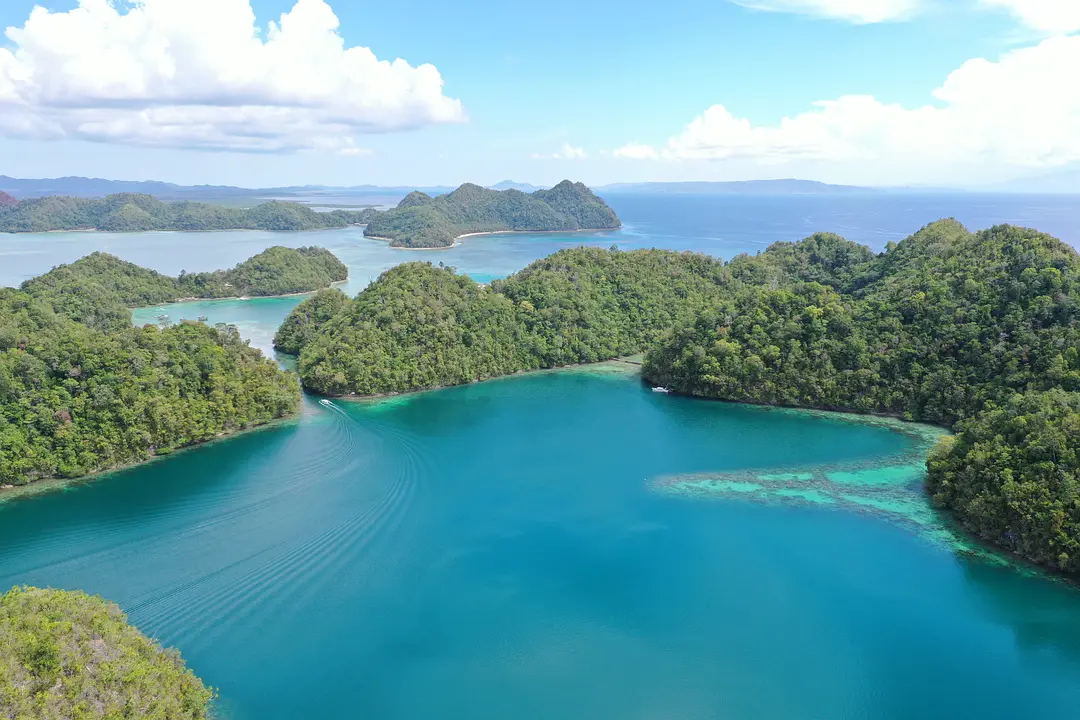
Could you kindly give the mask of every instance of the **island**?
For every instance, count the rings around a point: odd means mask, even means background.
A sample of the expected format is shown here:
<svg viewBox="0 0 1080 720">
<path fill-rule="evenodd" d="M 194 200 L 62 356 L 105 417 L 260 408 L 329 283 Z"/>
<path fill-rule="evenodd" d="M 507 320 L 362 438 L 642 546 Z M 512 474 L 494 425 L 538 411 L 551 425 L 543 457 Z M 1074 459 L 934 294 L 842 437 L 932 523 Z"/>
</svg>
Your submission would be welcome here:
<svg viewBox="0 0 1080 720">
<path fill-rule="evenodd" d="M 418 191 L 410 193 L 392 210 L 368 213 L 364 235 L 388 241 L 392 247 L 413 248 L 439 248 L 452 246 L 456 239 L 466 235 L 499 232 L 536 232 L 616 229 L 621 226 L 619 219 L 606 203 L 583 184 L 565 180 L 552 188 L 526 193 L 516 189 L 496 190 L 466 183 L 450 193 L 433 197 Z"/>
<path fill-rule="evenodd" d="M 24 283 L 19 289 L 0 288 L 0 487 L 0 492 L 47 479 L 72 479 L 140 463 L 185 447 L 261 426 L 297 413 L 303 396 L 297 377 L 249 346 L 234 326 L 187 322 L 166 326 L 132 327 L 130 307 L 194 298 L 269 295 L 315 291 L 347 278 L 347 267 L 325 249 L 272 247 L 229 270 L 168 276 L 103 253 L 95 253 Z"/>
<path fill-rule="evenodd" d="M 303 302 L 281 328 L 281 347 L 297 352 L 301 382 L 311 392 L 335 396 L 399 393 L 478 381 L 521 371 L 600 361 L 644 350 L 643 376 L 648 383 L 691 396 L 749 403 L 885 415 L 944 426 L 956 432 L 940 442 L 929 458 L 927 489 L 934 502 L 978 538 L 1025 559 L 1067 574 L 1080 574 L 1080 320 L 1080 255 L 1059 240 L 1030 229 L 1003 225 L 973 234 L 954 220 L 942 220 L 879 253 L 832 234 L 821 233 L 796 243 L 778 243 L 756 256 L 740 255 L 727 263 L 702 255 L 653 250 L 628 252 L 587 248 L 560 251 L 489 287 L 429 263 L 410 263 L 391 269 L 355 298 Z"/>
<path fill-rule="evenodd" d="M 340 228 L 367 223 L 372 210 L 318 212 L 301 203 L 270 201 L 248 208 L 235 208 L 200 202 L 164 202 L 151 195 L 136 193 L 119 193 L 100 198 L 49 196 L 17 201 L 6 194 L 0 200 L 0 233 L 30 233 L 89 230 L 116 232 L 250 230 L 279 231 L 305 231 Z"/>
<path fill-rule="evenodd" d="M 167 718 L 177 720 L 203 720 L 210 717 L 214 694 L 187 667 L 177 651 L 165 649 L 133 627 L 118 606 L 82 592 L 16 587 L 0 595 L 0 679 L 0 716 L 7 718 Z"/>
<path fill-rule="evenodd" d="M 312 292 L 346 280 L 348 276 L 348 267 L 329 251 L 318 247 L 292 248 L 273 246 L 230 269 L 198 273 L 183 272 L 175 278 L 139 266 L 103 252 L 96 252 L 68 265 L 60 265 L 47 273 L 24 282 L 21 289 L 39 298 L 44 298 L 69 318 L 99 329 L 122 329 L 130 325 L 130 308 L 187 300 L 238 297 L 277 296 Z"/>
</svg>

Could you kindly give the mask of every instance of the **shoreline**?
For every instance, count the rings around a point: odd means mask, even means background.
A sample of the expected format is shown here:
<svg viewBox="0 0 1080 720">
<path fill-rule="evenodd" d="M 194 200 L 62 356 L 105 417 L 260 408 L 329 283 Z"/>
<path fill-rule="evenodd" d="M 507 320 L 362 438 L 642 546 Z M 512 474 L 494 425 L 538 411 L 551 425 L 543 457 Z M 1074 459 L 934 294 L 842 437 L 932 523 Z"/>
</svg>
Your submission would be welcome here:
<svg viewBox="0 0 1080 720">
<path fill-rule="evenodd" d="M 443 385 L 398 392 L 381 393 L 362 395 L 328 395 L 320 394 L 305 388 L 304 393 L 316 399 L 336 400 L 353 403 L 376 402 L 385 400 L 412 397 L 431 392 L 492 382 L 535 374 L 561 372 L 600 367 L 607 365 L 624 366 L 627 374 L 639 371 L 640 365 L 621 357 L 589 363 L 580 363 L 544 368 L 528 369 L 454 385 Z"/>
<path fill-rule="evenodd" d="M 434 247 L 410 247 L 389 245 L 390 249 L 403 250 L 445 250 L 460 246 L 458 241 L 465 238 L 488 235 L 518 235 L 551 234 L 603 233 L 616 231 L 622 229 L 622 224 L 618 227 L 610 228 L 581 228 L 574 230 L 505 230 L 487 231 L 466 233 L 455 237 L 450 245 Z M 381 236 L 368 235 L 364 234 L 365 238 L 389 243 L 393 243 L 394 239 Z"/>
<path fill-rule="evenodd" d="M 314 294 L 324 289 L 329 289 L 349 283 L 349 278 L 341 281 L 334 281 L 327 287 L 309 291 L 274 295 L 237 296 L 219 297 L 195 297 L 181 298 L 156 304 L 127 308 L 131 311 L 150 309 L 185 303 L 198 302 L 212 302 L 233 300 L 244 301 L 305 296 Z"/>
<path fill-rule="evenodd" d="M 26 484 L 7 487 L 0 486 L 0 507 L 9 502 L 25 498 L 29 498 L 57 491 L 62 491 L 75 486 L 102 481 L 113 475 L 153 464 L 183 453 L 260 431 L 274 429 L 298 421 L 303 415 L 302 405 L 294 413 L 256 425 L 219 434 L 212 438 L 191 443 L 160 455 L 156 454 L 141 460 L 134 460 L 73 478 L 51 477 L 38 479 Z"/>
</svg>

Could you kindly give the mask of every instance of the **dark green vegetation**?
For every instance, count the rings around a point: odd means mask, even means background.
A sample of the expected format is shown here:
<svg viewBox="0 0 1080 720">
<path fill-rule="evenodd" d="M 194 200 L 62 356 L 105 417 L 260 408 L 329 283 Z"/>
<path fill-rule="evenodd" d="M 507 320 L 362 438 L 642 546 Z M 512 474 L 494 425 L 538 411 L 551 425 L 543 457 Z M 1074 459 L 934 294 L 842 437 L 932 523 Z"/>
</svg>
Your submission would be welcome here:
<svg viewBox="0 0 1080 720">
<path fill-rule="evenodd" d="M 598 361 L 632 352 L 657 339 L 672 323 L 703 305 L 725 281 L 722 262 L 700 255 L 656 250 L 628 252 L 583 248 L 559 252 L 488 288 L 447 268 L 436 268 L 427 263 L 408 263 L 391 269 L 328 319 L 318 310 L 319 296 L 304 302 L 287 319 L 278 338 L 280 347 L 300 351 L 299 369 L 306 388 L 332 395 L 398 392 L 463 383 L 524 370 Z M 291 327 L 315 329 L 296 344 Z"/>
<path fill-rule="evenodd" d="M 655 251 L 625 253 L 583 249 L 557 253 L 486 289 L 450 271 L 416 263 L 391 270 L 330 319 L 301 305 L 291 322 L 312 330 L 298 343 L 302 383 L 316 392 L 334 395 L 396 392 L 469 382 L 522 370 L 596 361 L 647 349 L 643 373 L 649 381 L 689 395 L 754 403 L 884 414 L 958 428 L 959 439 L 938 449 L 929 468 L 935 500 L 975 534 L 1034 561 L 1068 572 L 1079 572 L 1080 502 L 1075 477 L 1080 464 L 1075 454 L 1080 385 L 1080 255 L 1060 241 L 1035 231 L 1005 225 L 973 234 L 954 221 L 940 221 L 878 254 L 835 235 L 819 234 L 798 243 L 778 243 L 756 257 L 739 256 L 726 265 L 702 256 Z"/>
<path fill-rule="evenodd" d="M 310 342 L 319 329 L 343 308 L 350 301 L 343 291 L 335 288 L 321 290 L 298 306 L 286 319 L 275 334 L 274 343 L 275 348 L 286 353 L 299 354 L 301 348 Z"/>
<path fill-rule="evenodd" d="M 185 323 L 165 328 L 131 326 L 129 306 L 169 301 L 189 295 L 213 297 L 239 293 L 268 294 L 316 287 L 344 277 L 345 268 L 327 250 L 273 248 L 229 270 L 170 278 L 99 252 L 25 283 L 20 290 L 0 289 L 0 484 L 22 485 L 50 477 L 73 478 L 138 462 L 187 446 L 262 424 L 292 413 L 300 406 L 300 388 L 295 376 L 284 372 L 241 339 L 235 327 Z"/>
<path fill-rule="evenodd" d="M 188 445 L 261 424 L 295 412 L 301 399 L 297 381 L 242 340 L 234 327 L 184 323 L 164 329 L 149 327 L 100 330 L 74 321 L 56 312 L 47 300 L 5 288 L 0 291 L 0 483 L 22 485 L 48 477 L 72 478 L 145 460 Z"/>
<path fill-rule="evenodd" d="M 0 718 L 11 720 L 83 720 L 133 718 L 152 720 L 194 720 L 209 717 L 213 693 L 188 669 L 176 651 L 165 650 L 130 625 L 120 607 L 83 593 L 31 588 L 15 588 L 0 596 Z"/>
<path fill-rule="evenodd" d="M 274 231 L 302 231 L 344 227 L 365 222 L 371 211 L 352 212 L 337 210 L 321 214 L 299 203 L 269 202 L 246 209 L 230 208 L 212 204 L 192 202 L 165 203 L 150 195 L 131 193 L 120 193 L 101 198 L 88 198 L 53 196 L 30 199 L 14 204 L 0 203 L 0 232 L 35 232 L 89 230 L 117 232 L 172 231 L 205 231 L 243 229 Z"/>
<path fill-rule="evenodd" d="M 432 197 L 420 192 L 412 192 L 391 211 L 370 213 L 365 235 L 389 240 L 392 246 L 423 248 L 448 247 L 460 236 L 471 233 L 506 231 L 571 231 L 585 229 L 614 229 L 621 224 L 614 212 L 583 184 L 564 181 L 550 190 L 541 190 L 528 194 L 514 189 L 497 191 L 466 183 L 449 194 Z"/>
<path fill-rule="evenodd" d="M 217 298 L 243 296 L 268 296 L 310 292 L 347 279 L 348 268 L 331 253 L 323 248 L 307 247 L 296 249 L 274 246 L 228 270 L 200 273 L 183 273 L 175 278 L 129 263 L 109 254 L 97 252 L 68 265 L 62 265 L 43 275 L 25 282 L 21 289 L 36 297 L 46 299 L 56 309 L 72 319 L 98 329 L 123 329 L 131 324 L 128 308 L 172 302 L 188 298 Z"/>
<path fill-rule="evenodd" d="M 1058 390 L 1013 395 L 1003 406 L 991 405 L 984 412 L 959 424 L 957 436 L 942 442 L 928 460 L 930 490 L 936 503 L 953 509 L 971 532 L 1035 562 L 1072 573 L 1080 572 L 1080 420 L 1080 394 Z"/>
</svg>

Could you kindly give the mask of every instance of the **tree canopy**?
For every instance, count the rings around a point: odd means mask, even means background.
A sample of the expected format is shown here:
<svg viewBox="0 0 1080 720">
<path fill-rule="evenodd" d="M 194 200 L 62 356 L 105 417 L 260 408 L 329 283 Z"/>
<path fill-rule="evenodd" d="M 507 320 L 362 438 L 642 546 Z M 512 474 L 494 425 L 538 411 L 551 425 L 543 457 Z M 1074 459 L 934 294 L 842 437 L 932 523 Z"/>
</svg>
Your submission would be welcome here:
<svg viewBox="0 0 1080 720">
<path fill-rule="evenodd" d="M 582 183 L 572 183 L 567 180 L 549 190 L 542 190 L 529 194 L 513 189 L 498 191 L 467 183 L 448 194 L 432 197 L 420 192 L 409 193 L 393 210 L 370 213 L 364 235 L 387 239 L 392 246 L 425 248 L 450 246 L 458 236 L 471 233 L 503 231 L 544 231 L 617 228 L 621 224 L 614 212 Z"/>
<path fill-rule="evenodd" d="M 721 262 L 703 255 L 656 250 L 625 252 L 580 248 L 561 251 L 508 278 L 485 288 L 467 276 L 425 263 L 408 263 L 389 270 L 353 300 L 344 302 L 328 320 L 319 311 L 326 298 L 315 297 L 298 306 L 279 331 L 279 346 L 298 353 L 300 373 L 306 388 L 329 395 L 390 393 L 463 383 L 524 370 L 595 361 L 641 350 L 647 342 L 658 339 L 669 325 L 705 304 L 727 277 Z M 292 328 L 313 328 L 314 332 L 298 337 Z"/>
<path fill-rule="evenodd" d="M 303 204 L 273 201 L 250 208 L 231 208 L 219 205 L 187 201 L 166 203 L 150 195 L 135 193 L 119 193 L 100 198 L 50 196 L 23 200 L 0 210 L 0 231 L 8 233 L 90 230 L 117 232 L 176 231 L 206 231 L 240 229 L 275 231 L 296 231 L 341 228 L 366 222 L 371 211 L 335 211 L 320 213 Z M 0 206 L 6 205 L 0 197 Z"/>
<path fill-rule="evenodd" d="M 211 717 L 212 692 L 189 670 L 177 651 L 164 649 L 129 624 L 120 608 L 99 598 L 76 592 L 19 587 L 0 595 L 0 718 L 11 720 L 111 720 L 119 718 L 139 718 L 147 720 L 200 720 Z"/>
<path fill-rule="evenodd" d="M 230 270 L 172 278 L 99 252 L 27 282 L 20 290 L 0 288 L 0 484 L 23 485 L 39 479 L 55 477 L 71 478 L 143 461 L 186 446 L 265 423 L 297 411 L 302 395 L 295 375 L 284 372 L 241 339 L 235 327 L 185 323 L 165 328 L 131 326 L 130 305 L 171 301 L 194 293 L 206 297 L 244 292 L 255 294 L 323 285 L 343 275 L 344 267 L 326 250 L 272 248 Z"/>
</svg>

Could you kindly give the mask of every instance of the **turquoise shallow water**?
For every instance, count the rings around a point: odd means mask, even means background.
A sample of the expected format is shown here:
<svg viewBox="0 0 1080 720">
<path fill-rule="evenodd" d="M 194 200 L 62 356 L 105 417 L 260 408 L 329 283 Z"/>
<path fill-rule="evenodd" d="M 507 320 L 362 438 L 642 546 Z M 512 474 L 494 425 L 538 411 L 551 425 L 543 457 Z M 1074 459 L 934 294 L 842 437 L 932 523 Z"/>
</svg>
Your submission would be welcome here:
<svg viewBox="0 0 1080 720">
<path fill-rule="evenodd" d="M 140 628 L 181 649 L 197 672 L 222 691 L 221 711 L 235 718 L 740 718 L 1057 718 L 1071 716 L 1080 701 L 1080 593 L 1061 583 L 964 554 L 943 539 L 940 522 L 913 523 L 893 506 L 903 499 L 927 512 L 916 476 L 873 475 L 918 451 L 920 438 L 883 427 L 806 414 L 699 401 L 651 393 L 631 375 L 594 370 L 524 376 L 374 404 L 309 402 L 300 421 L 185 453 L 68 491 L 0 505 L 0 586 L 24 583 L 84 589 L 118 600 Z M 705 477 L 777 490 L 802 483 L 819 495 L 729 498 L 725 492 L 671 491 L 671 482 L 700 482 Z M 894 503 L 886 508 L 820 500 L 830 494 L 861 497 L 882 484 Z"/>
<path fill-rule="evenodd" d="M 62 492 L 0 504 L 0 589 L 20 582 L 88 590 L 118 601 L 139 627 L 181 650 L 197 673 L 221 690 L 220 711 L 237 720 L 312 718 L 629 718 L 679 720 L 726 718 L 1064 718 L 1080 708 L 1080 591 L 986 553 L 953 534 L 921 494 L 922 457 L 938 431 L 810 413 L 753 408 L 653 394 L 625 371 L 594 369 L 519 377 L 374 404 L 308 403 L 297 421 L 184 453 Z M 350 265 L 352 293 L 397 261 L 420 259 L 446 262 L 489 282 L 559 248 L 580 243 L 701 250 L 727 257 L 824 228 L 879 246 L 945 214 L 979 227 L 1006 220 L 1036 225 L 1074 242 L 1076 204 L 1059 199 L 877 198 L 612 198 L 628 228 L 594 236 L 477 237 L 454 249 L 430 253 L 393 251 L 352 231 L 283 235 L 264 233 L 0 236 L 0 284 L 10 284 L 98 248 L 171 273 L 228 266 L 274 243 L 329 246 Z M 269 350 L 275 327 L 301 297 L 177 304 L 164 309 L 172 317 L 235 323 L 254 345 Z M 135 322 L 152 322 L 161 309 L 136 310 Z"/>
</svg>

